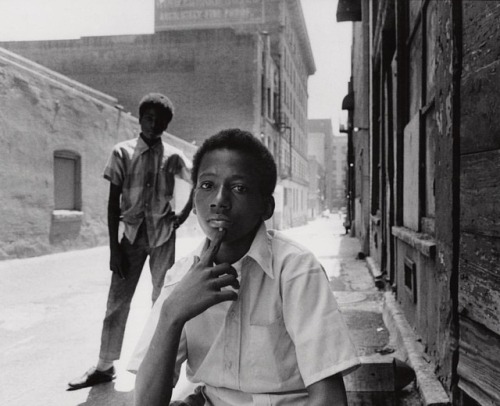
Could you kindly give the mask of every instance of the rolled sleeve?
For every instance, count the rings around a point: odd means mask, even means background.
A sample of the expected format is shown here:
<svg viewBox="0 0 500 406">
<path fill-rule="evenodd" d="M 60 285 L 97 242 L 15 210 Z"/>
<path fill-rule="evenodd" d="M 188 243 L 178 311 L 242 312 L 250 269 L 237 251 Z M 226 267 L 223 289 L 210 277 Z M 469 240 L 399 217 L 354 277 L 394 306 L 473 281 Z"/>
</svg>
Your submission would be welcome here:
<svg viewBox="0 0 500 406">
<path fill-rule="evenodd" d="M 109 157 L 104 170 L 103 177 L 112 183 L 118 186 L 122 186 L 124 178 L 124 168 L 122 156 L 122 152 L 119 148 L 115 147 Z"/>
<path fill-rule="evenodd" d="M 176 175 L 182 179 L 189 183 L 191 183 L 191 174 L 192 164 L 190 160 L 181 152 L 179 152 L 179 157 L 177 170 Z"/>
<path fill-rule="evenodd" d="M 303 380 L 306 387 L 323 379 L 341 372 L 345 374 L 351 371 L 359 365 L 359 361 L 347 327 L 329 285 L 328 279 L 321 265 L 310 254 L 302 254 L 289 263 L 290 272 L 284 274 L 283 295 L 283 316 L 287 330 L 295 345 L 297 362 Z"/>
</svg>

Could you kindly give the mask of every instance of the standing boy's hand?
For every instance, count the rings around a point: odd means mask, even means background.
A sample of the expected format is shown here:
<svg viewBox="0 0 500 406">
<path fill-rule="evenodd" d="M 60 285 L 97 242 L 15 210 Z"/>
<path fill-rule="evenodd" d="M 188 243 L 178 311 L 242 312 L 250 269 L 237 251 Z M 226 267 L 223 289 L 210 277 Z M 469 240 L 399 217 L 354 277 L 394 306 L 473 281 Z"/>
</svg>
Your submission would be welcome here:
<svg viewBox="0 0 500 406">
<path fill-rule="evenodd" d="M 118 275 L 122 280 L 126 279 L 125 275 L 126 273 L 124 256 L 121 250 L 120 246 L 117 247 L 110 250 L 110 270 Z"/>
<path fill-rule="evenodd" d="M 210 307 L 223 301 L 236 300 L 238 296 L 233 290 L 226 290 L 221 288 L 231 286 L 238 290 L 239 284 L 236 270 L 227 263 L 219 264 L 214 266 L 213 261 L 225 235 L 225 230 L 219 232 L 209 246 L 202 254 L 200 258 L 196 257 L 193 264 L 190 269 L 178 284 L 164 303 L 163 308 L 167 309 L 168 315 L 183 323 L 200 314 Z"/>
</svg>

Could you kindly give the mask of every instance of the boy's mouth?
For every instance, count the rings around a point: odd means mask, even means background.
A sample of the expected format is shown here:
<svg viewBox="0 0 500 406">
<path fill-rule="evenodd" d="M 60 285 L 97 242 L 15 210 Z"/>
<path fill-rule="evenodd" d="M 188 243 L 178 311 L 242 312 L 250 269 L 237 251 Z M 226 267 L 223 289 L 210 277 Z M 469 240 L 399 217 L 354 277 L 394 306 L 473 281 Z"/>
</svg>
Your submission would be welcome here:
<svg viewBox="0 0 500 406">
<path fill-rule="evenodd" d="M 213 228 L 220 228 L 225 229 L 229 227 L 232 223 L 229 219 L 221 218 L 213 218 L 208 220 L 208 224 Z"/>
</svg>

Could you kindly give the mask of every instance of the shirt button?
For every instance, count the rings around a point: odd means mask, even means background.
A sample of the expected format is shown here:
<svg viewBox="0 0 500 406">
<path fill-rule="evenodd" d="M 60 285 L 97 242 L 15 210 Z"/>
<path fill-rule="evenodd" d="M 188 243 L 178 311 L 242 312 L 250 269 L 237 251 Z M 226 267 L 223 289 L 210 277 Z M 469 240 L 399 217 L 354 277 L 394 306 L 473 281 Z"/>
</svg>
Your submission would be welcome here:
<svg viewBox="0 0 500 406">
<path fill-rule="evenodd" d="M 146 184 L 147 187 L 151 187 L 151 184 L 149 183 Z"/>
<path fill-rule="evenodd" d="M 145 207 L 149 207 L 149 204 L 147 203 L 145 203 Z"/>
<path fill-rule="evenodd" d="M 232 361 L 228 361 L 226 364 L 227 369 L 231 369 L 232 367 Z"/>
</svg>

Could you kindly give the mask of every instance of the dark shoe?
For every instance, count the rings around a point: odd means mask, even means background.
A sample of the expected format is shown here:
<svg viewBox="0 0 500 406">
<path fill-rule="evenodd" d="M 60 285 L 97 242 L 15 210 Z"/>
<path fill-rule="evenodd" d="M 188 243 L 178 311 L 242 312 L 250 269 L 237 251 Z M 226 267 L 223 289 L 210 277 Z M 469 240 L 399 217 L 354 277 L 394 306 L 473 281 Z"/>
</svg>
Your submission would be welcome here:
<svg viewBox="0 0 500 406">
<path fill-rule="evenodd" d="M 100 371 L 95 368 L 97 367 L 92 367 L 80 377 L 75 379 L 68 383 L 69 387 L 68 391 L 69 390 L 74 390 L 92 386 L 99 384 L 109 382 L 116 378 L 115 372 L 115 368 L 112 367 L 105 371 Z"/>
</svg>

